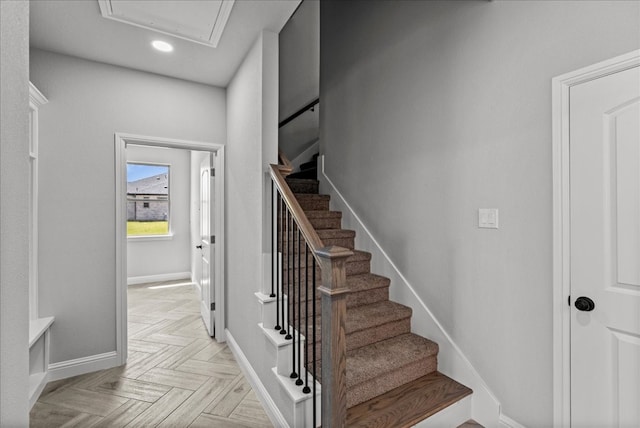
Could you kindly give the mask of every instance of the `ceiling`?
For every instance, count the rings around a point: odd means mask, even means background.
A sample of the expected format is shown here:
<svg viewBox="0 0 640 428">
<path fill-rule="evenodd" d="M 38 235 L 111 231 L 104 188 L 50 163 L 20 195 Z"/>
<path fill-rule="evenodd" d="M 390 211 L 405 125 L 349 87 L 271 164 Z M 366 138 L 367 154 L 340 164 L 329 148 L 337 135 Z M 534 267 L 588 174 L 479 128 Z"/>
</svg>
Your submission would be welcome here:
<svg viewBox="0 0 640 428">
<path fill-rule="evenodd" d="M 231 11 L 215 48 L 199 40 L 188 40 L 184 31 L 176 31 L 178 35 L 167 35 L 166 27 L 160 32 L 142 27 L 139 22 L 133 25 L 103 17 L 98 0 L 30 0 L 30 45 L 36 48 L 134 69 L 222 87 L 226 87 L 248 51 L 263 29 L 278 33 L 298 6 L 301 0 L 237 0 L 232 3 Z M 137 10 L 143 16 L 166 12 L 165 17 L 179 23 L 181 29 L 191 29 L 192 34 L 208 25 L 213 28 L 218 16 L 212 16 L 219 8 L 221 2 L 214 0 L 189 1 L 185 0 L 165 0 L 161 2 L 146 0 L 122 2 L 131 4 L 129 10 Z M 162 54 L 151 47 L 152 40 L 164 40 L 174 45 L 174 52 Z M 121 0 L 110 2 L 117 5 Z M 210 20 L 201 18 L 210 15 Z M 164 7 L 152 9 L 154 5 Z"/>
</svg>

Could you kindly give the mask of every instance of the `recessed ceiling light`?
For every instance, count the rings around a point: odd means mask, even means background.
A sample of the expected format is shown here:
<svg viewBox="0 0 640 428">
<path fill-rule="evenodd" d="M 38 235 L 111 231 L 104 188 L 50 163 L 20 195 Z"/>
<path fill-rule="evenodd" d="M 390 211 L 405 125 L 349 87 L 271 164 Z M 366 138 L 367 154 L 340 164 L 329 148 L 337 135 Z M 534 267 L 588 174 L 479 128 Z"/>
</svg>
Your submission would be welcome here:
<svg viewBox="0 0 640 428">
<path fill-rule="evenodd" d="M 152 46 L 156 49 L 162 52 L 169 52 L 173 51 L 173 46 L 170 44 L 166 42 L 158 40 L 156 40 L 152 42 Z"/>
</svg>

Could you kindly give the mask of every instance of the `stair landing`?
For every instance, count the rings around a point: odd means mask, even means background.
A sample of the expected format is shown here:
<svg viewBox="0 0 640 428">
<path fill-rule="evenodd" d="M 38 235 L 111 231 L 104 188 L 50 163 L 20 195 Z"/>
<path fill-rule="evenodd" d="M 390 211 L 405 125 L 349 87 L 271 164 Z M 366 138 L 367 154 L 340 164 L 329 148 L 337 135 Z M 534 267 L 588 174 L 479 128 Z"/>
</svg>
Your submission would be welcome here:
<svg viewBox="0 0 640 428">
<path fill-rule="evenodd" d="M 436 371 L 356 406 L 347 409 L 347 426 L 351 427 L 372 428 L 392 427 L 397 428 L 410 427 L 431 416 L 471 394 L 472 390 L 444 375 Z"/>
</svg>

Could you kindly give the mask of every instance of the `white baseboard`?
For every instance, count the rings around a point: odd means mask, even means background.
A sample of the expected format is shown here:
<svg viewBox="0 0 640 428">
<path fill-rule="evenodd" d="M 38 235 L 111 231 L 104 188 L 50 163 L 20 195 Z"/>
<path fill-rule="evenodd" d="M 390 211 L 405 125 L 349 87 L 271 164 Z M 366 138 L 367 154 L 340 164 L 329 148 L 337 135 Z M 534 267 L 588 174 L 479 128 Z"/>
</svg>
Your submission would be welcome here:
<svg viewBox="0 0 640 428">
<path fill-rule="evenodd" d="M 176 272 L 178 273 L 173 273 L 153 275 L 132 277 L 127 277 L 127 284 L 130 285 L 141 284 L 145 283 L 158 282 L 170 281 L 183 279 L 191 281 L 191 272 Z"/>
<path fill-rule="evenodd" d="M 324 155 L 318 159 L 320 172 L 317 177 L 320 181 L 321 193 L 330 194 L 332 209 L 342 211 L 343 227 L 356 230 L 356 245 L 359 249 L 370 252 L 372 256 L 371 262 L 372 270 L 391 279 L 390 297 L 395 301 L 413 309 L 412 331 L 437 342 L 440 348 L 438 361 L 439 371 L 459 382 L 463 383 L 474 391 L 471 397 L 471 415 L 474 420 L 486 427 L 495 427 L 499 426 L 500 408 L 500 403 L 476 370 L 417 293 L 413 287 L 391 259 L 326 174 L 324 166 Z"/>
<path fill-rule="evenodd" d="M 111 352 L 55 363 L 49 364 L 49 382 L 67 378 L 92 372 L 117 367 L 119 364 L 119 359 L 116 351 Z"/>
<path fill-rule="evenodd" d="M 525 428 L 523 425 L 506 416 L 502 413 L 499 418 L 500 427 L 509 428 Z"/>
<path fill-rule="evenodd" d="M 288 423 L 278 408 L 253 368 L 228 329 L 225 330 L 227 343 L 242 371 L 259 399 L 263 405 L 268 416 L 275 427 L 289 427 Z"/>
</svg>

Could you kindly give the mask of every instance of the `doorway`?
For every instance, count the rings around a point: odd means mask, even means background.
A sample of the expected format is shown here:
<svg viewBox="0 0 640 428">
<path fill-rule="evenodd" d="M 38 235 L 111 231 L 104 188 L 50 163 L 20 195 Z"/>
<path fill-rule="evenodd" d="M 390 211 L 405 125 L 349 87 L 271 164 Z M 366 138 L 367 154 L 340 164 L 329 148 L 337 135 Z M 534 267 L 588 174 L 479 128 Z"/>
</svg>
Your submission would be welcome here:
<svg viewBox="0 0 640 428">
<path fill-rule="evenodd" d="M 640 184 L 640 50 L 553 79 L 554 120 L 553 159 L 554 191 L 554 426 L 640 426 L 640 327 Z"/>
<path fill-rule="evenodd" d="M 211 179 L 207 191 L 215 204 L 209 203 L 207 236 L 211 239 L 211 248 L 208 255 L 210 281 L 206 284 L 207 290 L 199 290 L 202 301 L 201 306 L 210 309 L 202 312 L 203 321 L 217 342 L 225 342 L 224 305 L 225 286 L 224 280 L 224 145 L 220 144 L 171 139 L 116 133 L 115 137 L 116 201 L 116 320 L 117 343 L 116 350 L 120 365 L 127 361 L 127 216 L 127 146 L 140 146 L 186 150 L 195 153 L 205 153 L 209 162 L 208 166 Z M 202 194 L 202 189 L 192 189 L 192 193 Z M 200 274 L 193 278 L 200 286 Z M 201 181 L 199 178 L 196 182 L 200 185 Z M 193 215 L 189 222 L 193 223 Z M 192 252 L 192 259 L 196 257 Z"/>
</svg>

